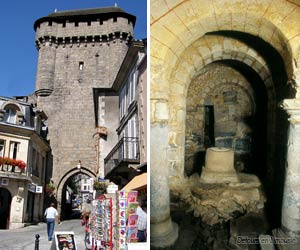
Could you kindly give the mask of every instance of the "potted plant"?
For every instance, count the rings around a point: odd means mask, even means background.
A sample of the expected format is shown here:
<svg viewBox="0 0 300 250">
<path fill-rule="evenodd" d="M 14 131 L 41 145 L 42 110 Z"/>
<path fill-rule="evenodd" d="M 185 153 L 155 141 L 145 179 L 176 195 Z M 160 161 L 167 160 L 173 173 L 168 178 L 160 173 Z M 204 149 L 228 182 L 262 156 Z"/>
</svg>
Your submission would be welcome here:
<svg viewBox="0 0 300 250">
<path fill-rule="evenodd" d="M 107 184 L 103 182 L 95 181 L 93 187 L 97 194 L 104 194 L 106 192 Z"/>
<path fill-rule="evenodd" d="M 48 196 L 52 196 L 54 191 L 56 188 L 54 184 L 52 183 L 48 183 L 47 185 L 46 183 L 45 191 Z"/>
<path fill-rule="evenodd" d="M 12 159 L 8 157 L 0 157 L 0 165 L 2 165 L 2 171 L 3 169 L 3 165 L 6 165 L 6 170 L 9 171 L 8 168 L 8 166 L 11 166 L 11 171 L 14 172 L 16 166 L 17 167 L 21 170 L 21 173 L 26 167 L 26 163 L 24 161 L 15 159 Z"/>
</svg>

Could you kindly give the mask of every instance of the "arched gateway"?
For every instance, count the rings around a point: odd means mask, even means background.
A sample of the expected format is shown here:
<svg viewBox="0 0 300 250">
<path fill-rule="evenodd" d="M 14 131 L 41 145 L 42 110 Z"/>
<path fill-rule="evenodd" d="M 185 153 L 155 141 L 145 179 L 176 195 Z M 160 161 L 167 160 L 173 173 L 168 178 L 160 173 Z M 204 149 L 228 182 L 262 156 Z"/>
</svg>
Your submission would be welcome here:
<svg viewBox="0 0 300 250">
<path fill-rule="evenodd" d="M 58 184 L 57 189 L 56 198 L 58 205 L 58 211 L 62 219 L 64 219 L 66 218 L 65 213 L 62 213 L 66 207 L 65 201 L 66 197 L 66 186 L 71 178 L 72 178 L 77 175 L 80 175 L 80 178 L 85 175 L 91 178 L 96 178 L 96 174 L 90 171 L 89 169 L 83 167 L 79 170 L 78 168 L 74 168 L 67 172 L 61 179 Z"/>
</svg>

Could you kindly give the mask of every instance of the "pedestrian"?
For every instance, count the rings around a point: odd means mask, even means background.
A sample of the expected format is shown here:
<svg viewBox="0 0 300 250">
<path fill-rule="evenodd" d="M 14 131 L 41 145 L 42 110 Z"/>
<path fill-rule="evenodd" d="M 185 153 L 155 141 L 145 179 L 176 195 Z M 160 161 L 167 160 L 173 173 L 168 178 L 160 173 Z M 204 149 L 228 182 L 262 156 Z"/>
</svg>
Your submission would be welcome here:
<svg viewBox="0 0 300 250">
<path fill-rule="evenodd" d="M 147 215 L 145 211 L 142 209 L 144 208 L 142 199 L 140 198 L 138 199 L 139 205 L 137 208 L 136 212 L 138 216 L 137 223 L 137 227 L 138 231 L 137 234 L 138 242 L 146 242 L 147 234 Z"/>
<path fill-rule="evenodd" d="M 54 233 L 55 221 L 56 217 L 58 217 L 58 213 L 56 209 L 55 208 L 55 204 L 53 203 L 51 203 L 50 207 L 47 208 L 44 215 L 45 215 L 46 219 L 47 227 L 48 240 L 51 241 L 52 241 L 53 231 Z M 58 223 L 60 223 L 59 217 L 58 219 Z"/>
</svg>

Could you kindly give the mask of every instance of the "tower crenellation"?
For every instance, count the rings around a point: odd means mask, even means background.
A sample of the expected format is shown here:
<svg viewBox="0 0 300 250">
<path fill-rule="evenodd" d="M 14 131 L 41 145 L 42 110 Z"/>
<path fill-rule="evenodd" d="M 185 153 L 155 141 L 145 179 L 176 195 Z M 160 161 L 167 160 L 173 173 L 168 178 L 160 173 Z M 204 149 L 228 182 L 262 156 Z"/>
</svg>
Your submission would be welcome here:
<svg viewBox="0 0 300 250">
<path fill-rule="evenodd" d="M 101 84 L 102 80 L 96 72 L 104 69 L 99 65 L 97 57 L 104 59 L 110 65 L 111 69 L 107 70 L 105 83 L 106 87 L 113 81 L 116 72 L 128 49 L 128 43 L 133 39 L 133 30 L 135 22 L 135 17 L 123 11 L 122 9 L 114 7 L 91 9 L 56 12 L 37 20 L 33 26 L 36 32 L 35 41 L 36 48 L 39 52 L 39 57 L 36 81 L 36 96 L 49 96 L 58 85 L 53 77 L 61 72 L 56 65 L 62 65 L 59 55 L 65 54 L 62 57 L 67 58 L 72 54 L 73 60 L 77 60 L 77 65 L 73 65 L 75 68 L 68 68 L 68 72 L 72 71 L 77 75 L 77 69 L 83 69 L 84 66 L 87 70 L 83 74 L 89 78 L 89 82 L 94 83 Z M 78 78 L 79 83 L 83 81 L 83 78 Z M 102 68 L 96 68 L 97 65 Z M 78 57 L 74 58 L 77 53 Z M 93 86 L 96 87 L 104 87 L 102 86 Z M 95 59 L 91 60 L 92 56 Z"/>
</svg>

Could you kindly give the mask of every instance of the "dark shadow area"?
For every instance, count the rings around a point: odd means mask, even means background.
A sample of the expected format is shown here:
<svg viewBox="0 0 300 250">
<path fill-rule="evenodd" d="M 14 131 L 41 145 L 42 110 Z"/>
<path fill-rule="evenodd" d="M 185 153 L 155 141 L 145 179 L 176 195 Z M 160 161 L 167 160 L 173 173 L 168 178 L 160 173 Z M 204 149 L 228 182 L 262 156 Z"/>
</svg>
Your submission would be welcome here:
<svg viewBox="0 0 300 250">
<path fill-rule="evenodd" d="M 80 186 L 81 180 L 83 175 L 77 173 L 69 178 L 65 183 L 62 190 L 61 211 L 61 220 L 65 220 L 76 219 L 80 218 L 82 201 L 81 187 Z"/>
</svg>

